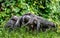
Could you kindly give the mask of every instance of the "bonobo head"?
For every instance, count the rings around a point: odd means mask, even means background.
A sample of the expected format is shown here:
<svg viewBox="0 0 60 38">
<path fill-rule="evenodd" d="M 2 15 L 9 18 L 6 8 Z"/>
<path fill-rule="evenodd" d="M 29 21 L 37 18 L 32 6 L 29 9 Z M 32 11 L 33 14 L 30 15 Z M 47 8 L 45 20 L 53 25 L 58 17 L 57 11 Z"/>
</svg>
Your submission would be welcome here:
<svg viewBox="0 0 60 38">
<path fill-rule="evenodd" d="M 23 23 L 26 23 L 30 21 L 30 19 L 31 19 L 36 15 L 33 15 L 33 14 L 29 12 L 25 14 L 22 16 L 22 19 Z"/>
<path fill-rule="evenodd" d="M 27 23 L 31 18 L 29 15 L 25 15 L 22 17 L 23 21 L 23 22 Z"/>
</svg>

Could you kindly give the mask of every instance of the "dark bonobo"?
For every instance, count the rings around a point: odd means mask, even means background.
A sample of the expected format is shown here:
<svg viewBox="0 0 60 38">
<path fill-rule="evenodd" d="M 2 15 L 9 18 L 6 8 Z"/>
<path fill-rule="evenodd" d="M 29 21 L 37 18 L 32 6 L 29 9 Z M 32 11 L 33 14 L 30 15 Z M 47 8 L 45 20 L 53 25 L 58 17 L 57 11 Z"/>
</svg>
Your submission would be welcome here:
<svg viewBox="0 0 60 38">
<path fill-rule="evenodd" d="M 6 22 L 5 28 L 10 27 L 8 28 L 14 29 L 15 25 L 15 24 L 17 21 L 19 17 L 15 16 L 12 16 L 7 23 Z"/>
<path fill-rule="evenodd" d="M 30 13 L 26 14 L 25 14 L 21 17 L 20 22 L 22 25 L 26 24 L 31 18 L 31 17 Z"/>
<path fill-rule="evenodd" d="M 24 14 L 21 19 L 22 23 L 25 27 L 27 24 L 30 30 L 33 29 L 31 30 L 37 29 L 38 30 L 37 26 L 38 27 L 40 27 L 40 25 L 39 20 L 35 17 L 36 16 L 30 13 L 26 13 L 28 14 Z"/>
<path fill-rule="evenodd" d="M 53 22 L 51 22 L 41 17 L 41 16 L 36 16 L 37 15 L 31 14 L 31 13 L 27 13 L 27 14 L 25 14 L 23 17 L 24 17 L 25 20 L 24 22 L 27 20 L 27 18 L 30 18 L 28 19 L 27 23 L 24 24 L 29 25 L 29 28 L 30 26 L 33 26 L 33 29 L 35 25 L 37 27 L 37 30 L 42 29 L 42 31 L 46 31 L 47 28 L 49 28 L 49 29 L 53 27 L 54 29 L 56 25 Z M 28 17 L 28 16 L 30 16 Z M 26 16 L 25 15 L 26 15 Z M 25 17 L 24 16 L 25 16 Z M 37 20 L 36 19 L 37 19 Z M 36 20 L 36 21 L 35 20 Z M 30 29 L 31 29 L 31 28 Z"/>
<path fill-rule="evenodd" d="M 55 28 L 56 26 L 54 23 L 49 21 L 45 19 L 40 16 L 37 16 L 33 14 L 29 13 L 25 14 L 22 16 L 18 16 L 20 17 L 15 16 L 11 17 L 11 19 L 6 23 L 5 28 L 8 27 L 13 29 L 17 27 L 21 27 L 23 25 L 24 26 L 28 26 L 30 31 L 32 29 L 33 30 L 37 29 L 35 30 L 40 31 L 41 28 L 43 30 L 41 31 L 46 31 L 46 29 L 51 29 L 52 27 Z"/>
</svg>

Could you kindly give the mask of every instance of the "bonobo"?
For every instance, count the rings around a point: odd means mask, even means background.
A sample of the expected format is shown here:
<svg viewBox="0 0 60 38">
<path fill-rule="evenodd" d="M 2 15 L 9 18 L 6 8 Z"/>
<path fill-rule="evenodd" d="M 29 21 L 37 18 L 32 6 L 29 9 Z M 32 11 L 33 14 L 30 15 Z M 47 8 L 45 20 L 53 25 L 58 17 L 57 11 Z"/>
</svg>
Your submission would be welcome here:
<svg viewBox="0 0 60 38">
<path fill-rule="evenodd" d="M 26 13 L 28 14 L 24 14 L 21 19 L 22 23 L 22 24 L 26 23 L 33 17 L 35 17 L 30 13 Z"/>
<path fill-rule="evenodd" d="M 29 25 L 30 28 L 30 25 L 33 26 L 33 29 L 35 25 L 37 26 L 37 30 L 39 30 L 41 27 L 42 31 L 46 31 L 47 28 L 52 28 L 52 27 L 55 28 L 55 24 L 53 22 L 51 22 L 43 18 L 41 16 L 36 16 L 36 15 L 30 13 L 28 13 L 23 16 L 25 21 L 24 22 L 27 20 L 27 18 L 29 18 L 26 24 L 26 25 Z M 28 16 L 30 16 L 28 17 Z M 25 15 L 26 15 L 26 16 Z M 25 17 L 24 16 L 25 16 Z M 36 19 L 37 19 L 37 20 Z M 36 21 L 35 21 L 36 20 Z M 36 23 L 35 23 L 36 22 Z"/>
<path fill-rule="evenodd" d="M 18 19 L 18 17 L 16 16 L 12 16 L 10 20 L 9 18 L 9 21 L 6 23 L 5 28 L 10 27 L 8 28 L 14 29 L 15 26 L 14 26 Z"/>
<path fill-rule="evenodd" d="M 24 15 L 23 15 L 21 19 L 23 25 L 24 23 L 25 27 L 27 25 L 30 27 L 28 28 L 34 30 L 36 28 L 38 30 L 37 26 L 38 27 L 40 27 L 40 25 L 39 21 L 33 14 L 29 13 L 28 13 Z"/>
<path fill-rule="evenodd" d="M 26 23 L 30 20 L 32 15 L 30 13 L 26 13 L 28 14 L 25 14 L 21 17 L 20 22 L 20 23 L 24 25 Z"/>
</svg>

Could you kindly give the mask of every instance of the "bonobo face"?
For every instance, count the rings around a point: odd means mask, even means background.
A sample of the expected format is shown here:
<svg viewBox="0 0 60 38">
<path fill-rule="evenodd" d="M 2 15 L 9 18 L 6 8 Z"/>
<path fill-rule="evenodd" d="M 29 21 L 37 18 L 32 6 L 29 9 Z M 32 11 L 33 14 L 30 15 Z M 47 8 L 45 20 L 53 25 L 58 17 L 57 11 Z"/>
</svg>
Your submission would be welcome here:
<svg viewBox="0 0 60 38">
<path fill-rule="evenodd" d="M 28 15 L 24 15 L 23 17 L 23 21 L 26 23 L 32 18 Z"/>
</svg>

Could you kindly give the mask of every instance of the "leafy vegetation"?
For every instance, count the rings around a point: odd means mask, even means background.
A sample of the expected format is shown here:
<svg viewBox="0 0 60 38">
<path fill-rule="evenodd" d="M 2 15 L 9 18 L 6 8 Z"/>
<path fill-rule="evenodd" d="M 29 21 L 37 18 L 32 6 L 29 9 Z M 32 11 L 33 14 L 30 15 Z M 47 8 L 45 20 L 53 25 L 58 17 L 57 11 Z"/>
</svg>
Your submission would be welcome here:
<svg viewBox="0 0 60 38">
<path fill-rule="evenodd" d="M 60 38 L 60 0 L 0 0 L 0 38 Z M 30 32 L 26 32 L 23 28 L 22 30 L 18 29 L 15 31 L 15 30 L 9 33 L 7 29 L 7 31 L 3 28 L 4 26 L 11 16 L 15 15 L 20 16 L 26 13 L 27 13 L 30 12 L 36 15 L 41 16 L 49 20 L 50 21 L 52 21 L 57 24 L 58 27 L 56 32 L 50 31 L 37 33 L 33 32 L 35 33 Z"/>
</svg>

